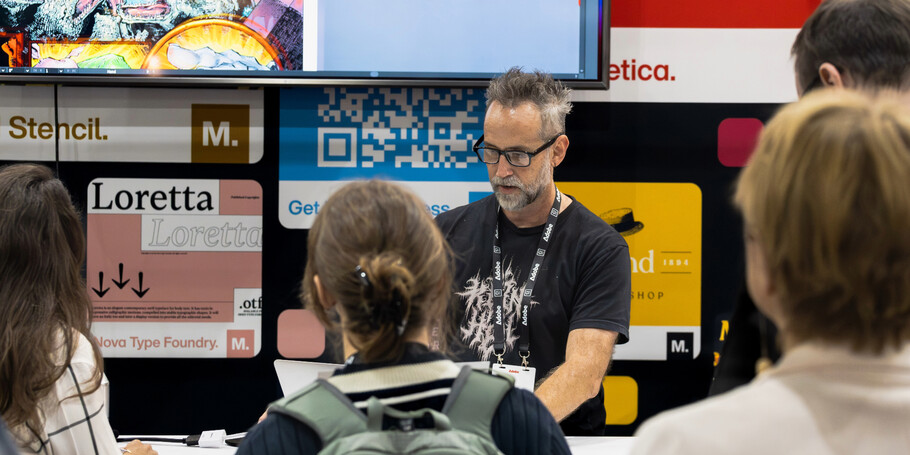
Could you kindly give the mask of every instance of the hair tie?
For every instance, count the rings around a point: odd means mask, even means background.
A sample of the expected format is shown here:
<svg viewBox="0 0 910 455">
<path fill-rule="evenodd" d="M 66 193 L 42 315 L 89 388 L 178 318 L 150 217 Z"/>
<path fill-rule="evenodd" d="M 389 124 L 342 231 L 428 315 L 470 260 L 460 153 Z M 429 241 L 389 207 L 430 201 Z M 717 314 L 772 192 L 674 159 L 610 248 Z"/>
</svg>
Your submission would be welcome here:
<svg viewBox="0 0 910 455">
<path fill-rule="evenodd" d="M 372 290 L 372 285 L 366 273 L 359 264 L 354 269 L 355 274 L 358 278 L 362 287 L 368 292 Z"/>
</svg>

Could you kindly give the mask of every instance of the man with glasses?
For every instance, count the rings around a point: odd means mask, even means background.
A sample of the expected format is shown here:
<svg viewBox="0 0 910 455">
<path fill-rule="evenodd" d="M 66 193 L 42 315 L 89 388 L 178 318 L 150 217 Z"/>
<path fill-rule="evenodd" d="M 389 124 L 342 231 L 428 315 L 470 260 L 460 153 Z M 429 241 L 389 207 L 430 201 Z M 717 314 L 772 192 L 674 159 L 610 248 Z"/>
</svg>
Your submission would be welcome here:
<svg viewBox="0 0 910 455">
<path fill-rule="evenodd" d="M 465 349 L 455 353 L 463 360 L 489 360 L 499 369 L 516 377 L 516 385 L 528 384 L 562 426 L 566 435 L 603 435 L 605 424 L 602 381 L 610 362 L 614 344 L 627 342 L 630 306 L 630 260 L 627 244 L 613 228 L 568 195 L 561 194 L 553 182 L 553 170 L 564 160 L 570 142 L 565 133 L 565 117 L 571 109 L 569 90 L 545 73 L 524 73 L 515 67 L 492 81 L 488 89 L 484 134 L 473 147 L 480 160 L 486 163 L 494 195 L 438 215 L 437 221 L 456 255 L 455 283 L 460 312 L 456 334 Z"/>
</svg>

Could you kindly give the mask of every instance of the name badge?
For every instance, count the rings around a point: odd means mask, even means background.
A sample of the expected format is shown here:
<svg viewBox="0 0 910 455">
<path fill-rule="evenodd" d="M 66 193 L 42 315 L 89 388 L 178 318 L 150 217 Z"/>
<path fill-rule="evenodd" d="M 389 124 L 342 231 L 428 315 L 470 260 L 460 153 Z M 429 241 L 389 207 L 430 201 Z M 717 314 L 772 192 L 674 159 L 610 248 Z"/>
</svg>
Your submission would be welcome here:
<svg viewBox="0 0 910 455">
<path fill-rule="evenodd" d="M 515 387 L 529 391 L 533 393 L 536 373 L 536 368 L 532 367 L 525 367 L 506 364 L 501 365 L 494 362 L 492 367 L 492 371 L 498 374 L 512 376 L 514 380 Z"/>
</svg>

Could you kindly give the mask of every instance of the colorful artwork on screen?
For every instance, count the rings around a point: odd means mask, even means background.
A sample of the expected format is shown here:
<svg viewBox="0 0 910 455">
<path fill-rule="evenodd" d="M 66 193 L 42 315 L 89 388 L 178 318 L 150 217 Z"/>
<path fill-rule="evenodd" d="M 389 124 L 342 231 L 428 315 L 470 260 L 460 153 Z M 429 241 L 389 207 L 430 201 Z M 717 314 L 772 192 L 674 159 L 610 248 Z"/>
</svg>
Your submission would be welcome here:
<svg viewBox="0 0 910 455">
<path fill-rule="evenodd" d="M 23 67 L 69 69 L 144 69 L 150 72 L 169 69 L 251 70 L 262 71 L 302 69 L 303 56 L 303 0 L 0 0 L 0 67 Z"/>
</svg>

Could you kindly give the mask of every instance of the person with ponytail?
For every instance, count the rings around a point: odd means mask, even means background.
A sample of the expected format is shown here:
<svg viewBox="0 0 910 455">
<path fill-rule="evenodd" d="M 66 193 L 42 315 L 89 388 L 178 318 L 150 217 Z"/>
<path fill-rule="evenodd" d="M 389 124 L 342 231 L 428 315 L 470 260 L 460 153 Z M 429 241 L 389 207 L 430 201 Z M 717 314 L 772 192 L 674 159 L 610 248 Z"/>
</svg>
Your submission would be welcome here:
<svg viewBox="0 0 910 455">
<path fill-rule="evenodd" d="M 452 263 L 450 250 L 424 204 L 415 194 L 395 184 L 374 180 L 350 183 L 333 194 L 321 208 L 310 231 L 301 299 L 327 329 L 340 332 L 345 363 L 329 381 L 363 412 L 365 403 L 373 397 L 399 411 L 411 411 L 428 408 L 441 411 L 461 369 L 440 352 L 445 346 L 448 308 L 452 289 Z M 569 454 L 569 449 L 560 428 L 543 404 L 530 392 L 512 387 L 503 397 L 493 416 L 490 431 L 497 448 L 505 454 Z M 273 406 L 265 419 L 248 432 L 237 454 L 316 454 L 326 445 L 314 429 L 300 419 L 278 410 Z"/>
<path fill-rule="evenodd" d="M 121 453 L 107 419 L 107 381 L 104 375 L 101 353 L 90 331 L 92 308 L 81 273 L 85 255 L 85 240 L 79 216 L 66 189 L 48 167 L 31 164 L 18 164 L 0 168 L 0 385 L 0 411 L 22 453 L 69 455 L 117 455 Z M 134 440 L 124 448 L 134 455 L 158 454 L 149 446 Z"/>
</svg>

